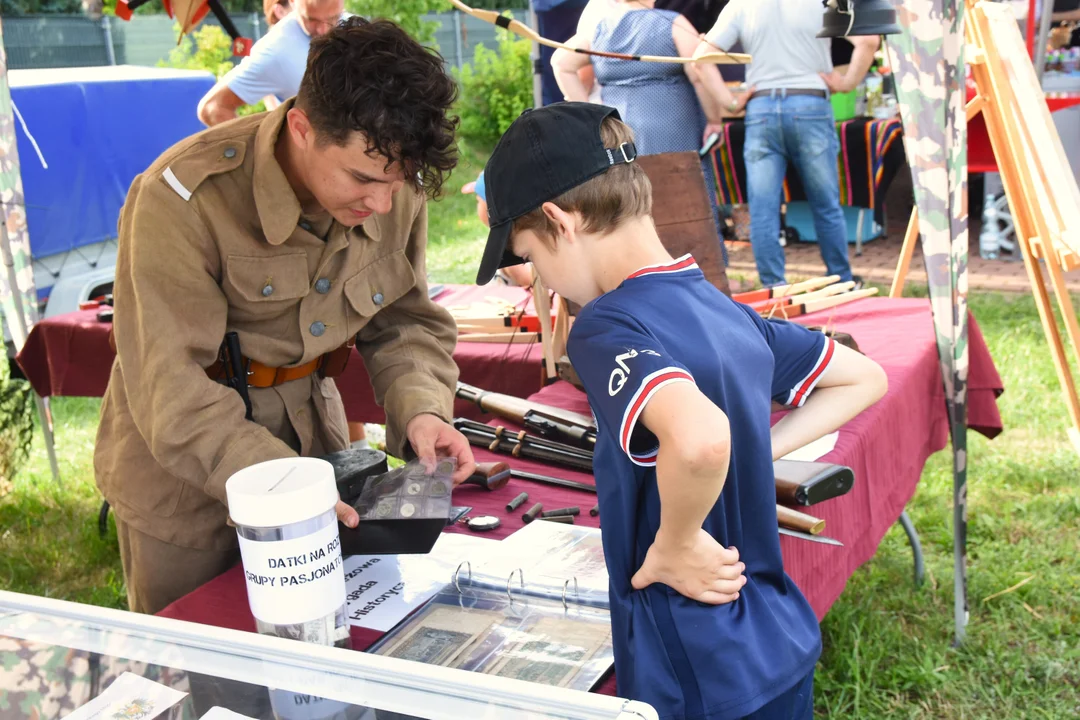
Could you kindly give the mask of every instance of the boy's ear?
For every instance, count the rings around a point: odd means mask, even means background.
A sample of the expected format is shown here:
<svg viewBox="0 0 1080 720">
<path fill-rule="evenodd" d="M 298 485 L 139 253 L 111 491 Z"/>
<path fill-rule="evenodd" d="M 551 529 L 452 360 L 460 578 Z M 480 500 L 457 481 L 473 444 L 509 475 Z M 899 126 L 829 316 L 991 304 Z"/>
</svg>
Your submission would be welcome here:
<svg viewBox="0 0 1080 720">
<path fill-rule="evenodd" d="M 573 237 L 576 231 L 577 225 L 576 219 L 572 214 L 568 213 L 552 202 L 545 202 L 542 206 L 542 210 L 555 227 L 557 233 L 566 237 Z"/>
</svg>

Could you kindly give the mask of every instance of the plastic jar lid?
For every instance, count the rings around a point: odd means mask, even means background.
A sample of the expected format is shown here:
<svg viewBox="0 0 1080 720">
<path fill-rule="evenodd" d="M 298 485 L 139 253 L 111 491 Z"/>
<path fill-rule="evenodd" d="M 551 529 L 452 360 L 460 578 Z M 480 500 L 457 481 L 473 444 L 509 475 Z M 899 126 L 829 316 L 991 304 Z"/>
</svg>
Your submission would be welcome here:
<svg viewBox="0 0 1080 720">
<path fill-rule="evenodd" d="M 237 525 L 262 528 L 284 526 L 316 517 L 335 507 L 338 496 L 333 466 L 324 460 L 316 458 L 297 457 L 271 460 L 244 468 L 230 477 L 225 485 L 230 517 Z"/>
</svg>

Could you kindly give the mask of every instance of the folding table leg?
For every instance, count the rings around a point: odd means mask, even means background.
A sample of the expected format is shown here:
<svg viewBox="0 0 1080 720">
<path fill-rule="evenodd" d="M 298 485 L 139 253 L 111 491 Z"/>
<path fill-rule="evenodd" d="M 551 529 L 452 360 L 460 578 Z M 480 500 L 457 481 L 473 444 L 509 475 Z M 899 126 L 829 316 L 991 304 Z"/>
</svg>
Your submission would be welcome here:
<svg viewBox="0 0 1080 720">
<path fill-rule="evenodd" d="M 49 458 L 51 471 L 54 481 L 60 484 L 61 480 L 55 450 L 52 417 L 48 398 L 40 396 L 34 393 L 35 401 L 41 422 L 47 454 Z"/>
<path fill-rule="evenodd" d="M 906 533 L 910 544 L 912 548 L 914 563 L 914 584 L 918 587 L 922 586 L 924 578 L 924 559 L 919 538 L 916 530 L 905 509 L 899 516 L 899 521 Z"/>
</svg>

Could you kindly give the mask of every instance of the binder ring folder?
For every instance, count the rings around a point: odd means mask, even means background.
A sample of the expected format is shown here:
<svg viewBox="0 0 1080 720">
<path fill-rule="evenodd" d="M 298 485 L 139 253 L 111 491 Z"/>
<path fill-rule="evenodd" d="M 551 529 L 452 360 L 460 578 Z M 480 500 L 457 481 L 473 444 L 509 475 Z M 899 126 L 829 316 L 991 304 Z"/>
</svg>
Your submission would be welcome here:
<svg viewBox="0 0 1080 720">
<path fill-rule="evenodd" d="M 469 573 L 469 578 L 471 581 L 471 565 L 468 561 L 464 561 L 459 564 L 455 570 L 453 577 L 453 583 L 459 594 L 461 593 L 459 582 L 459 574 L 460 570 L 463 565 L 467 565 Z"/>
<path fill-rule="evenodd" d="M 519 576 L 520 587 L 524 590 L 523 570 L 519 568 L 511 572 L 507 580 L 506 591 L 507 596 L 511 603 L 513 603 L 514 599 L 512 595 L 511 588 L 512 581 L 515 574 Z"/>
<path fill-rule="evenodd" d="M 566 598 L 566 592 L 571 579 L 567 579 L 564 583 L 564 587 L 562 593 L 562 601 L 564 609 L 568 609 L 568 604 Z M 578 582 L 576 576 L 572 578 L 575 586 L 574 594 L 577 595 L 578 593 Z"/>
</svg>

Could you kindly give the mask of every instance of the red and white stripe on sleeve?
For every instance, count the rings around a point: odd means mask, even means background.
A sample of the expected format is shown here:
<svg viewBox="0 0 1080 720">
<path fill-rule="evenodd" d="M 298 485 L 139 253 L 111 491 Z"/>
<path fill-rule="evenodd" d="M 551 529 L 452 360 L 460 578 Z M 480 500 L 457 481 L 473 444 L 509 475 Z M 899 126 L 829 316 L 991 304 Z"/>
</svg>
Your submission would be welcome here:
<svg viewBox="0 0 1080 720">
<path fill-rule="evenodd" d="M 818 359 L 810 372 L 790 390 L 787 400 L 786 405 L 793 407 L 801 407 L 823 375 L 834 355 L 835 341 L 827 337 Z"/>
<path fill-rule="evenodd" d="M 630 440 L 637 422 L 643 410 L 650 399 L 658 390 L 667 385 L 676 382 L 694 382 L 693 377 L 683 369 L 675 367 L 669 367 L 654 372 L 645 377 L 637 390 L 628 403 L 619 431 L 619 442 L 622 449 L 634 463 L 643 466 L 651 466 L 656 464 L 657 447 L 641 455 L 632 453 L 630 449 Z"/>
</svg>

